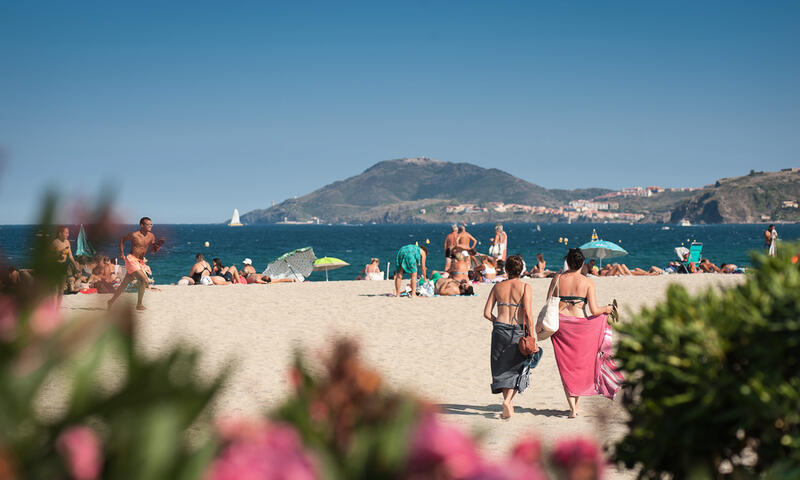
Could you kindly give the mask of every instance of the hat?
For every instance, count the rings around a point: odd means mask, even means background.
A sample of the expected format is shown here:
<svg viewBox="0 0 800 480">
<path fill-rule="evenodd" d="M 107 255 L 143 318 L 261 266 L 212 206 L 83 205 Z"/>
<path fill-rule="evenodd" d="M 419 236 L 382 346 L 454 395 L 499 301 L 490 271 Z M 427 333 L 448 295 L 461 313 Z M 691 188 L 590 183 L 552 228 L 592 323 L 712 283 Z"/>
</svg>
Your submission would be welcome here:
<svg viewBox="0 0 800 480">
<path fill-rule="evenodd" d="M 243 264 L 248 265 L 252 265 L 252 260 L 249 258 L 245 258 L 242 262 Z"/>
</svg>

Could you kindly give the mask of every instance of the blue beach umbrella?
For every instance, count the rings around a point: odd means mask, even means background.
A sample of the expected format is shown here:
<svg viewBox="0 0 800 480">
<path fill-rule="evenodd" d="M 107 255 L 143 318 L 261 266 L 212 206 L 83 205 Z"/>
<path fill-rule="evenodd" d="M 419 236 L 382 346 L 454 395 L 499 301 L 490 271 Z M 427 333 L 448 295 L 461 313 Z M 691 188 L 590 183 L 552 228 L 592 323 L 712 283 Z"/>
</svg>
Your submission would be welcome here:
<svg viewBox="0 0 800 480">
<path fill-rule="evenodd" d="M 628 252 L 618 245 L 608 241 L 602 240 L 596 240 L 585 244 L 580 247 L 583 252 L 585 257 L 598 259 L 602 266 L 602 260 L 608 258 L 613 258 L 623 256 L 628 254 Z"/>
</svg>

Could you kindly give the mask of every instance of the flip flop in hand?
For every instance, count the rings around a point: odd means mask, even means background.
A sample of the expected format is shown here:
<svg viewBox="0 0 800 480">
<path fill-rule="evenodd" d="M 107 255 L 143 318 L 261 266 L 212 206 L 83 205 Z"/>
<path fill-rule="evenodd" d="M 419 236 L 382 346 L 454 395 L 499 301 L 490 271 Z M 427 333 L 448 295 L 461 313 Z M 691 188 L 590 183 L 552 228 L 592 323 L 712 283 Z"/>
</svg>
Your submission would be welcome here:
<svg viewBox="0 0 800 480">
<path fill-rule="evenodd" d="M 610 317 L 614 323 L 617 323 L 619 320 L 618 305 L 616 300 L 615 298 L 612 302 L 612 310 L 610 314 Z"/>
</svg>

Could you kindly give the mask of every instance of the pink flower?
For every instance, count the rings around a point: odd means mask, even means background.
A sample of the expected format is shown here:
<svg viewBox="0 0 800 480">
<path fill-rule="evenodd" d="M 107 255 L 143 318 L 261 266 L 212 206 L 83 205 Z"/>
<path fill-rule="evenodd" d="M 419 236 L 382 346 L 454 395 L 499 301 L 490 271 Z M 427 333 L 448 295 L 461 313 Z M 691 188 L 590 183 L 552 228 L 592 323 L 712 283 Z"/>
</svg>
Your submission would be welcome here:
<svg viewBox="0 0 800 480">
<path fill-rule="evenodd" d="M 511 456 L 512 459 L 527 464 L 536 464 L 540 463 L 541 449 L 541 444 L 538 439 L 531 437 L 525 437 L 514 445 L 512 449 Z"/>
<path fill-rule="evenodd" d="M 30 322 L 31 328 L 35 335 L 42 337 L 46 336 L 54 332 L 60 325 L 62 320 L 56 299 L 49 298 L 43 300 L 36 308 L 31 316 Z"/>
<path fill-rule="evenodd" d="M 245 427 L 237 430 L 232 441 L 225 447 L 222 453 L 211 466 L 207 475 L 207 480 L 310 480 L 318 478 L 315 466 L 311 458 L 305 451 L 298 435 L 293 428 L 283 425 L 268 425 L 261 423 L 258 433 L 254 433 L 254 429 Z"/>
<path fill-rule="evenodd" d="M 476 478 L 482 471 L 482 461 L 473 440 L 458 429 L 447 425 L 439 421 L 432 415 L 428 415 L 421 419 L 412 438 L 409 462 L 409 478 L 426 477 L 436 471 L 441 471 L 444 478 L 459 479 Z"/>
<path fill-rule="evenodd" d="M 3 295 L 0 298 L 0 340 L 4 340 L 9 341 L 13 339 L 17 321 L 17 311 L 15 303 L 12 297 Z"/>
<path fill-rule="evenodd" d="M 551 459 L 556 465 L 564 470 L 567 474 L 569 479 L 580 480 L 596 480 L 601 479 L 604 467 L 604 460 L 599 448 L 593 441 L 581 438 L 560 441 L 556 446 L 551 455 Z"/>
<path fill-rule="evenodd" d="M 78 480 L 92 480 L 98 478 L 102 464 L 102 459 L 100 442 L 92 429 L 82 426 L 75 426 L 63 432 L 57 440 L 57 449 L 65 459 L 70 476 Z"/>
</svg>

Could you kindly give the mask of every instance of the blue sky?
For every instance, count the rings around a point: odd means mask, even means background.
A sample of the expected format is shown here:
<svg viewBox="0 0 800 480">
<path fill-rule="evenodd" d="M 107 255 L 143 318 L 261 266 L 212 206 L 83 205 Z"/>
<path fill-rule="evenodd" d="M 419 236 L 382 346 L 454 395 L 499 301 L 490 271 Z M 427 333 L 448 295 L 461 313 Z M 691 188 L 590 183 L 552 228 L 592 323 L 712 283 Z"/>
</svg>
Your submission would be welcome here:
<svg viewBox="0 0 800 480">
<path fill-rule="evenodd" d="M 55 187 L 70 203 L 79 197 L 93 199 L 105 188 L 115 193 L 117 206 L 128 221 L 148 214 L 158 223 L 221 222 L 237 207 L 243 214 L 361 172 L 378 161 L 415 155 L 498 168 L 547 188 L 620 187 L 638 185 L 699 186 L 723 177 L 800 165 L 800 55 L 800 2 L 565 2 L 560 6 L 539 2 L 238 2 L 234 6 L 213 2 L 0 2 L 0 147 L 6 154 L 0 177 L 0 224 L 33 222 L 43 190 Z"/>
</svg>

